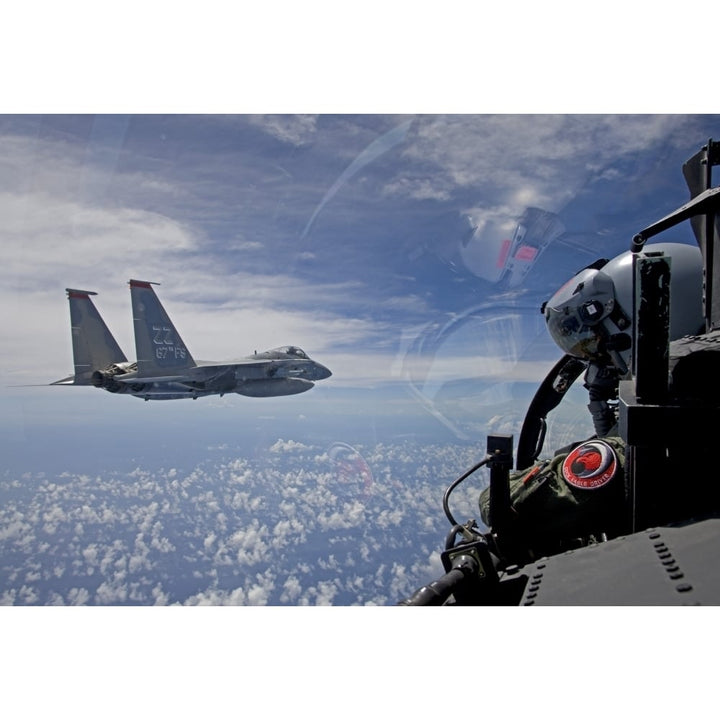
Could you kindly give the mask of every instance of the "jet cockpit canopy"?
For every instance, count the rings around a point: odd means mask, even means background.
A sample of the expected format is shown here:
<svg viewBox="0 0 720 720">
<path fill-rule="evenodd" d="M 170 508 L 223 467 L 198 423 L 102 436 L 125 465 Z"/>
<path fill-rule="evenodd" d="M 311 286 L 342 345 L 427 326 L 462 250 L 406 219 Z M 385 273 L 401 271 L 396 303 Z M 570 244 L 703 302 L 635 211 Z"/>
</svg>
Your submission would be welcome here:
<svg viewBox="0 0 720 720">
<path fill-rule="evenodd" d="M 308 359 L 307 354 L 300 348 L 296 346 L 284 346 L 276 349 L 280 352 L 290 355 L 303 359 Z"/>
</svg>

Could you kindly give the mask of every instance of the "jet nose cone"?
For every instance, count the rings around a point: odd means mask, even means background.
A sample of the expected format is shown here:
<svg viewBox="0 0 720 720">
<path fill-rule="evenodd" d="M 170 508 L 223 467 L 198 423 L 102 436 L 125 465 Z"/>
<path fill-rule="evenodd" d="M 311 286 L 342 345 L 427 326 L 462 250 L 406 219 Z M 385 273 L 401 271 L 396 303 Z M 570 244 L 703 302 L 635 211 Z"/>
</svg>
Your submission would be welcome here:
<svg viewBox="0 0 720 720">
<path fill-rule="evenodd" d="M 315 372 L 315 378 L 319 380 L 325 379 L 331 377 L 332 375 L 331 371 L 323 365 L 316 363 Z"/>
</svg>

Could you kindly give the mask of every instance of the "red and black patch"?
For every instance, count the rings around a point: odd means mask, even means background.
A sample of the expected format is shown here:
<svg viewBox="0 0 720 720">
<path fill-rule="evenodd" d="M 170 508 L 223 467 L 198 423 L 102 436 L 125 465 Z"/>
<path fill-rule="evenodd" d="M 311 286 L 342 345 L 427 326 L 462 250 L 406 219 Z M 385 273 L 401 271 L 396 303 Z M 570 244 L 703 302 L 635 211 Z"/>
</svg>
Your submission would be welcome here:
<svg viewBox="0 0 720 720">
<path fill-rule="evenodd" d="M 602 440 L 591 440 L 582 444 L 570 452 L 563 462 L 562 467 L 562 473 L 566 482 L 575 488 L 584 489 L 597 489 L 609 483 L 616 474 L 619 466 L 618 458 L 613 448 Z"/>
</svg>

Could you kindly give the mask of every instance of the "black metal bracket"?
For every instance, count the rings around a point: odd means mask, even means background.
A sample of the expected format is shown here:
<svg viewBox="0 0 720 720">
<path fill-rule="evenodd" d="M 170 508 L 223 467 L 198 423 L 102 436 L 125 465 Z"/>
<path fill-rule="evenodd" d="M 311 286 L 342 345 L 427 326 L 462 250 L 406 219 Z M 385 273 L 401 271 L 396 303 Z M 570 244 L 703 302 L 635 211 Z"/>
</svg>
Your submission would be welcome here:
<svg viewBox="0 0 720 720">
<path fill-rule="evenodd" d="M 490 520 L 494 534 L 502 535 L 506 532 L 511 521 L 511 502 L 510 497 L 509 474 L 513 464 L 513 435 L 489 435 L 487 439 L 487 453 L 491 459 L 488 464 L 490 469 L 490 505 L 489 510 Z"/>
<path fill-rule="evenodd" d="M 684 221 L 703 214 L 714 213 L 720 209 L 720 187 L 707 189 L 689 202 L 663 218 L 657 221 L 635 235 L 632 240 L 631 248 L 632 252 L 640 252 L 647 240 L 675 226 Z"/>
</svg>

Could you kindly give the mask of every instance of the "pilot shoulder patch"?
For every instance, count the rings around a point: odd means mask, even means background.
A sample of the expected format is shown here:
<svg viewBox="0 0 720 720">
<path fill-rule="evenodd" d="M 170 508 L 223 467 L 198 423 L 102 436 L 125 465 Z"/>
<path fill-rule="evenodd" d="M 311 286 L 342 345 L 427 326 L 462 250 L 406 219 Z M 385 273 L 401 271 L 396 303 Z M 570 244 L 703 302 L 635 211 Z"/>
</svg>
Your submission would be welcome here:
<svg viewBox="0 0 720 720">
<path fill-rule="evenodd" d="M 615 450 L 605 441 L 598 439 L 594 439 L 585 442 L 575 448 L 567 455 L 562 464 L 562 475 L 565 481 L 574 488 L 585 490 L 593 490 L 607 485 L 617 473 L 620 464 Z"/>
</svg>

